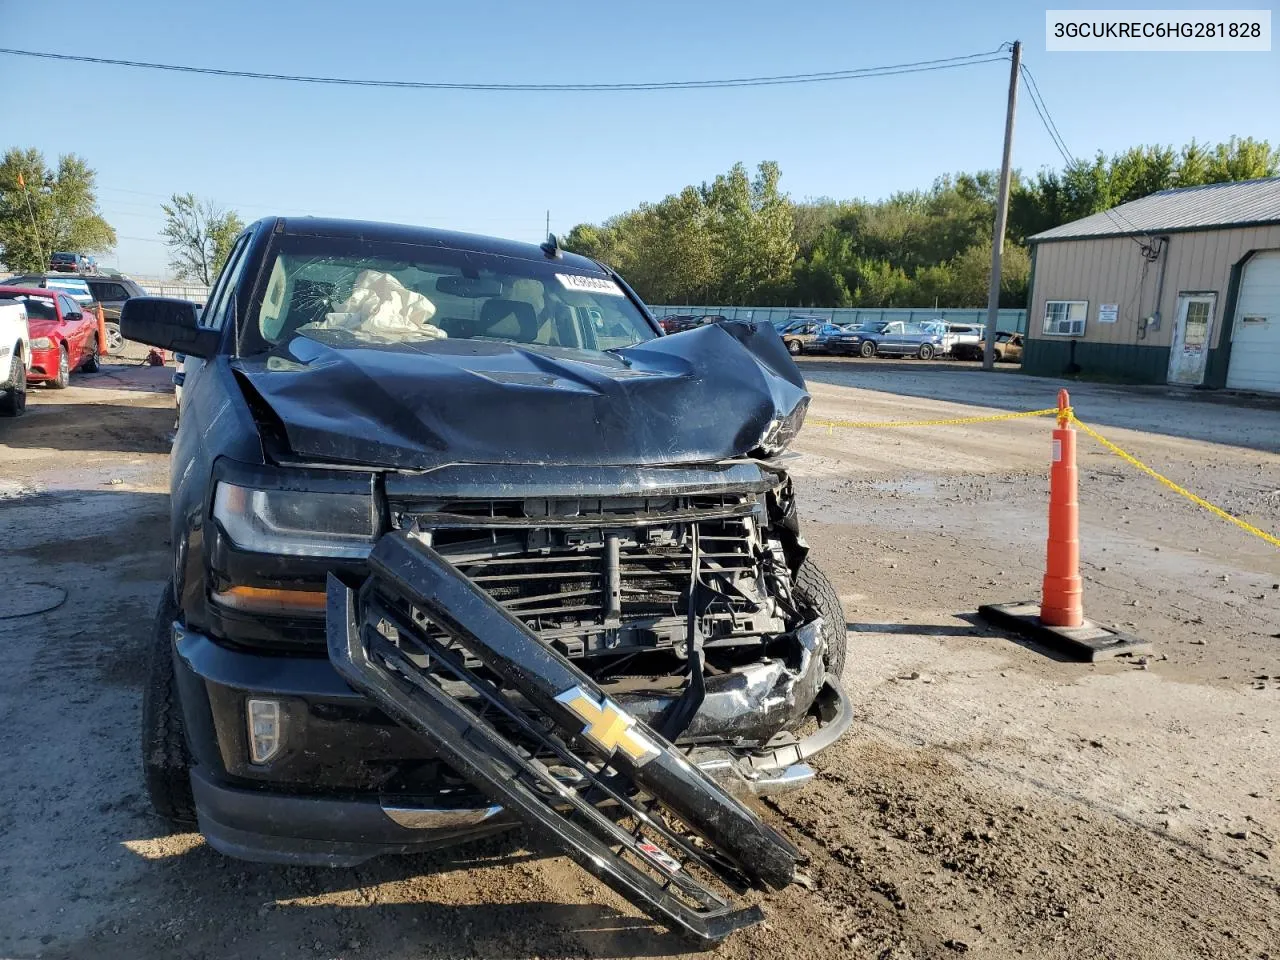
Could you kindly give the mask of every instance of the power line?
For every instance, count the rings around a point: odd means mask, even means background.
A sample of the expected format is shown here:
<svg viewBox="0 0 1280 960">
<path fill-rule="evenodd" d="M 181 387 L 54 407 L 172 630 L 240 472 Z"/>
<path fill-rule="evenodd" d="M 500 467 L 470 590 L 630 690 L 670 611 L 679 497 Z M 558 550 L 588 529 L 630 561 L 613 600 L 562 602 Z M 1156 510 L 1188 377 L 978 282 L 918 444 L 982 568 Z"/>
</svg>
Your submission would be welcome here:
<svg viewBox="0 0 1280 960">
<path fill-rule="evenodd" d="M 1069 169 L 1080 166 L 1079 162 L 1069 150 L 1056 125 L 1034 78 L 1029 69 L 1024 62 L 1021 66 L 1021 72 L 1028 81 L 1028 95 L 1051 140 L 1067 164 Z M 1100 211 L 1125 233 L 1134 232 L 1141 234 L 1147 239 L 1148 243 L 1144 244 L 1135 237 L 1130 238 L 1143 249 L 1145 259 L 1152 259 L 1147 250 L 1154 250 L 1154 238 L 1146 231 L 1141 229 L 1116 209 L 1108 208 Z"/>
<path fill-rule="evenodd" d="M 702 80 L 660 81 L 620 83 L 474 83 L 431 81 L 404 81 L 282 74 L 96 57 L 6 48 L 0 48 L 0 54 L 52 60 L 227 77 L 347 86 L 401 89 L 506 92 L 612 92 L 733 88 L 737 87 L 805 84 L 942 70 L 1008 59 L 1002 49 L 954 57 L 872 67 L 798 74 Z"/>
</svg>

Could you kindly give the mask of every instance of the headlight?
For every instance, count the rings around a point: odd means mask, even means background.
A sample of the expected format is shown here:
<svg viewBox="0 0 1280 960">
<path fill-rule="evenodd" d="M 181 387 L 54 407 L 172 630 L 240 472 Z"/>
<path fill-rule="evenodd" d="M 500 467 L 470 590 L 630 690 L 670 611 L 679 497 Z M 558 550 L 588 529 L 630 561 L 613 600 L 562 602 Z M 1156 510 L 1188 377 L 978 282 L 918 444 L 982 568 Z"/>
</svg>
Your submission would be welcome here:
<svg viewBox="0 0 1280 960">
<path fill-rule="evenodd" d="M 361 558 L 367 555 L 377 534 L 378 524 L 372 496 L 367 494 L 327 493 L 253 489 L 219 481 L 215 494 L 213 514 L 235 546 L 254 552 L 299 556 L 342 557 Z"/>
<path fill-rule="evenodd" d="M 799 433 L 806 417 L 809 398 L 805 397 L 787 416 L 773 419 L 764 432 L 758 445 L 758 452 L 765 456 L 774 456 L 784 451 Z"/>
<path fill-rule="evenodd" d="M 39 337 L 30 340 L 30 345 L 31 349 L 48 349 L 54 346 L 52 339 L 47 337 Z"/>
</svg>

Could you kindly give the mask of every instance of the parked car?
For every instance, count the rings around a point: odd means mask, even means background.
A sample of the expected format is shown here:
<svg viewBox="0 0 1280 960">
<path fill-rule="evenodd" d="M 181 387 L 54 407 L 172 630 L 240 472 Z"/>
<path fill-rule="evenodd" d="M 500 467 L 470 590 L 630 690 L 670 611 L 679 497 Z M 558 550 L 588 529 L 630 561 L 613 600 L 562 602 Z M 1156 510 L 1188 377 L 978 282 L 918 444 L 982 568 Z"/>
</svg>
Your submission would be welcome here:
<svg viewBox="0 0 1280 960">
<path fill-rule="evenodd" d="M 817 336 L 807 347 L 811 352 L 838 355 L 851 355 L 856 353 L 861 340 L 861 332 L 865 329 L 872 329 L 867 325 L 825 323 L 819 329 Z"/>
<path fill-rule="evenodd" d="M 691 314 L 673 314 L 659 318 L 659 324 L 665 333 L 674 333 L 684 329 L 689 329 L 693 324 L 695 317 Z"/>
<path fill-rule="evenodd" d="M 13 299 L 22 304 L 27 312 L 31 361 L 27 377 L 29 382 L 45 382 L 57 389 L 68 387 L 71 371 L 96 372 L 99 368 L 98 324 L 96 314 L 86 310 L 66 293 L 60 290 L 0 285 L 0 299 Z"/>
<path fill-rule="evenodd" d="M 859 339 L 858 354 L 865 358 L 877 356 L 909 356 L 927 360 L 942 353 L 943 335 L 923 329 L 923 325 L 896 321 L 874 324 L 871 328 L 860 328 L 858 333 Z"/>
<path fill-rule="evenodd" d="M 107 351 L 109 355 L 119 355 L 124 349 L 126 343 L 120 332 L 119 318 L 124 302 L 134 297 L 147 296 L 146 291 L 132 279 L 124 276 L 107 278 L 86 277 L 85 281 L 95 300 L 103 307 L 107 337 Z"/>
<path fill-rule="evenodd" d="M 864 322 L 860 324 L 836 325 L 836 329 L 827 331 L 819 337 L 820 343 L 815 346 L 823 352 L 835 355 L 855 355 L 859 353 L 862 343 L 867 336 L 882 331 L 887 324 L 881 322 Z"/>
<path fill-rule="evenodd" d="M 18 416 L 24 412 L 26 404 L 27 377 L 31 362 L 30 354 L 28 321 L 25 304 L 17 299 L 0 296 L 0 416 Z"/>
<path fill-rule="evenodd" d="M 94 296 L 86 278 L 82 276 L 73 277 L 58 273 L 43 274 L 36 273 L 13 276 L 0 281 L 6 285 L 60 290 L 70 295 L 79 303 L 86 306 L 96 303 Z"/>
<path fill-rule="evenodd" d="M 661 324 L 666 333 L 676 333 L 713 323 L 725 321 L 729 318 L 720 315 L 694 314 L 692 315 L 676 315 L 664 318 L 666 322 Z"/>
<path fill-rule="evenodd" d="M 828 318 L 813 316 L 797 316 L 793 315 L 781 320 L 771 321 L 774 327 L 780 335 L 793 328 L 810 324 L 817 323 L 819 324 L 831 322 Z"/>
<path fill-rule="evenodd" d="M 995 340 L 994 353 L 997 362 L 1021 362 L 1023 355 L 1023 334 L 1002 331 L 997 333 Z M 973 360 L 983 360 L 985 352 L 985 339 L 981 339 L 976 343 L 958 345 L 955 349 L 955 355 L 958 359 Z"/>
<path fill-rule="evenodd" d="M 82 254 L 71 252 L 56 252 L 50 257 L 49 270 L 59 272 L 86 273 L 91 272 L 96 267 L 93 259 Z"/>
<path fill-rule="evenodd" d="M 107 335 L 107 354 L 118 355 L 124 350 L 125 342 L 120 334 L 119 323 L 120 309 L 124 301 L 133 297 L 146 295 L 146 291 L 132 279 L 122 275 L 112 276 L 78 276 L 73 278 L 63 274 L 26 274 L 1 281 L 7 284 L 65 290 L 84 306 L 102 305 Z"/>
<path fill-rule="evenodd" d="M 973 344 L 981 341 L 984 332 L 982 327 L 965 324 L 947 324 L 943 333 L 943 347 L 942 354 L 955 356 L 955 348 L 968 344 Z"/>
<path fill-rule="evenodd" d="M 803 763 L 852 723 L 840 682 L 846 623 L 834 588 L 806 554 L 782 454 L 801 427 L 809 399 L 801 375 L 770 334 L 749 323 L 711 323 L 665 338 L 623 279 L 595 262 L 560 250 L 421 228 L 317 219 L 265 218 L 237 238 L 201 316 L 189 301 L 134 297 L 122 309 L 123 335 L 186 356 L 171 492 L 174 579 L 161 596 L 143 714 L 144 774 L 156 811 L 199 827 L 213 848 L 240 858 L 335 866 L 466 839 L 524 822 L 652 915 L 712 940 L 726 935 L 740 914 L 717 906 L 715 929 L 618 859 L 618 843 L 672 879 L 671 816 L 699 831 L 711 877 L 727 859 L 753 883 L 793 878 L 797 851 L 758 821 L 733 791 L 762 794 L 796 787 L 810 775 Z M 607 797 L 627 816 L 638 792 L 659 799 L 639 847 L 594 805 Z M 597 339 L 593 311 L 626 335 Z M 692 871 L 679 873 L 682 892 L 704 881 Z"/>
<path fill-rule="evenodd" d="M 781 335 L 783 342 L 786 346 L 789 353 L 794 356 L 809 352 L 824 323 L 821 319 L 810 321 L 801 321 L 788 326 Z"/>
</svg>

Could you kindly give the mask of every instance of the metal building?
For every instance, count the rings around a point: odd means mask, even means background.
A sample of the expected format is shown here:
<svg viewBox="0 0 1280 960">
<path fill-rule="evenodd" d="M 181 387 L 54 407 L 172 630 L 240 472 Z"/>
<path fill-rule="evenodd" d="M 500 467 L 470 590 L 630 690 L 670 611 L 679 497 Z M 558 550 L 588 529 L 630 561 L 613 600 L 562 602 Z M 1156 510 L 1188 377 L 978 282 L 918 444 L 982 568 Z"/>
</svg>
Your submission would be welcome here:
<svg viewBox="0 0 1280 960">
<path fill-rule="evenodd" d="M 1051 375 L 1078 373 L 1136 383 L 1166 383 L 1280 393 L 1280 177 L 1163 191 L 1030 237 L 1033 261 L 1023 369 L 1029 373 Z"/>
</svg>

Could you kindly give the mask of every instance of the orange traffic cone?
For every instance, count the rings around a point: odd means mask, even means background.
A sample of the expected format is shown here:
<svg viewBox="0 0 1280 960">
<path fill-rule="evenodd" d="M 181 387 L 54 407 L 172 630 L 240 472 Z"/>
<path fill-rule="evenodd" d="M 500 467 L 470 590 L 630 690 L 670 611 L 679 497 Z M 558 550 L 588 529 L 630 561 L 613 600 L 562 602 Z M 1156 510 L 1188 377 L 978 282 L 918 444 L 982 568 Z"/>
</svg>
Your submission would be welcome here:
<svg viewBox="0 0 1280 960">
<path fill-rule="evenodd" d="M 1053 460 L 1050 473 L 1050 497 L 1046 563 L 1039 620 L 1046 626 L 1079 627 L 1084 623 L 1082 596 L 1082 582 L 1079 572 L 1078 501 L 1078 475 L 1076 463 L 1076 433 L 1070 424 L 1068 391 L 1061 389 L 1058 396 L 1058 424 L 1053 433 Z"/>
<path fill-rule="evenodd" d="M 105 322 L 105 315 L 102 305 L 98 303 L 97 308 L 98 325 L 97 323 L 97 344 L 99 357 L 108 355 L 108 340 Z"/>
<path fill-rule="evenodd" d="M 1150 651 L 1150 644 L 1138 637 L 1099 625 L 1084 618 L 1079 560 L 1076 433 L 1071 426 L 1072 414 L 1067 390 L 1059 390 L 1057 426 L 1053 431 L 1053 455 L 1050 473 L 1050 499 L 1046 562 L 1040 606 L 1031 600 L 980 605 L 978 615 L 992 625 L 1021 635 L 1037 643 L 1060 650 L 1075 660 L 1089 661 Z"/>
</svg>

